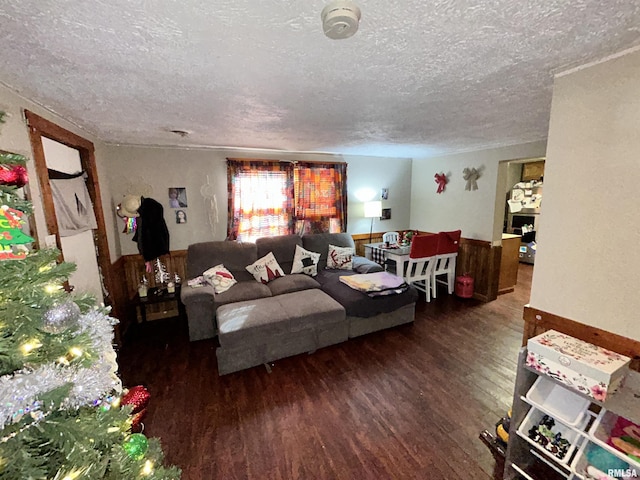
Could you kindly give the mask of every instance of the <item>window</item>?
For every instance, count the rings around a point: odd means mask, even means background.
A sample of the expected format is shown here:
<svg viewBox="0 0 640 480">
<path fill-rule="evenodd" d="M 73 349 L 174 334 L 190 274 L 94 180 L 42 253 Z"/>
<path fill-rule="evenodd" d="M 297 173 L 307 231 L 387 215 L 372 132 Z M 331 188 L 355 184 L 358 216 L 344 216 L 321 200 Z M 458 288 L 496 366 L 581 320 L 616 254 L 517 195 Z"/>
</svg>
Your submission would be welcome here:
<svg viewBox="0 0 640 480">
<path fill-rule="evenodd" d="M 287 172 L 262 172 L 242 171 L 236 176 L 233 203 L 238 206 L 235 212 L 238 223 L 239 240 L 252 241 L 262 236 L 282 235 L 289 232 L 289 218 L 290 214 L 288 206 L 287 185 Z"/>
<path fill-rule="evenodd" d="M 296 164 L 294 168 L 294 196 L 296 228 L 297 233 L 320 233 L 324 232 L 337 233 L 346 231 L 346 164 Z"/>
<path fill-rule="evenodd" d="M 244 241 L 254 241 L 259 237 L 298 233 L 343 232 L 346 228 L 346 163 L 332 163 L 245 161 L 228 159 L 229 206 L 228 238 Z"/>
</svg>

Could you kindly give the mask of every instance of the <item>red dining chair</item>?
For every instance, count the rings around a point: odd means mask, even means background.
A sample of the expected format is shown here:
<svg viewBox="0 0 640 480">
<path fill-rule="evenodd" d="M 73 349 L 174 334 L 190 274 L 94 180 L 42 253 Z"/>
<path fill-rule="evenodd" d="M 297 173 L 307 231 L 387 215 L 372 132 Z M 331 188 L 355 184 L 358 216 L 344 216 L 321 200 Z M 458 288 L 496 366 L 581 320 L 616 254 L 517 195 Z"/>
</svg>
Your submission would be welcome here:
<svg viewBox="0 0 640 480">
<path fill-rule="evenodd" d="M 435 265 L 432 272 L 432 279 L 431 284 L 434 298 L 436 298 L 436 282 L 446 283 L 449 295 L 453 293 L 454 289 L 456 269 L 456 260 L 458 252 L 461 235 L 461 230 L 455 230 L 457 231 L 441 232 L 437 234 L 438 239 L 437 254 Z M 446 275 L 446 281 L 437 279 L 440 275 Z"/>
<path fill-rule="evenodd" d="M 417 289 L 425 293 L 427 302 L 431 301 L 432 279 L 432 275 L 437 256 L 438 235 L 419 235 L 413 237 L 410 250 L 409 259 L 404 277 L 406 283 L 412 285 Z"/>
</svg>

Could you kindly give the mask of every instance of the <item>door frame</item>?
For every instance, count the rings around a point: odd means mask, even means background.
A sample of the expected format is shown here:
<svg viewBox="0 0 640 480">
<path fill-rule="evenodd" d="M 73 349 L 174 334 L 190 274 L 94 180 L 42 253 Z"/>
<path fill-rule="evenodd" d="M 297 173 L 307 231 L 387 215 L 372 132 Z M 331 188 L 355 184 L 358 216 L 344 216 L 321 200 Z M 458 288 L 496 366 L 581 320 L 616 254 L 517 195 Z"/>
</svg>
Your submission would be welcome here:
<svg viewBox="0 0 640 480">
<path fill-rule="evenodd" d="M 115 291 L 111 271 L 110 256 L 106 233 L 106 229 L 102 205 L 93 143 L 25 109 L 24 113 L 29 131 L 36 173 L 39 181 L 48 235 L 55 235 L 57 247 L 60 251 L 59 261 L 64 261 L 57 220 L 42 140 L 43 136 L 79 151 L 82 169 L 87 175 L 86 183 L 88 192 L 92 201 L 98 229 L 94 231 L 94 242 L 97 250 L 98 264 L 102 280 L 109 296 L 104 298 L 105 305 L 112 305 L 114 301 L 113 295 Z"/>
</svg>

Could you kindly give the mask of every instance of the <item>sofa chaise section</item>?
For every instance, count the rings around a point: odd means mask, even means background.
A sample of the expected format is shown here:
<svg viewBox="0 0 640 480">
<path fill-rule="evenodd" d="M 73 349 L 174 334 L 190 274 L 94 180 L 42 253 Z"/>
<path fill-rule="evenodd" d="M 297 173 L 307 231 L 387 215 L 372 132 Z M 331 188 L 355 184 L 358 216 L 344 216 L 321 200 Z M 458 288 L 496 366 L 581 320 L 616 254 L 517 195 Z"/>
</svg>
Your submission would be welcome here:
<svg viewBox="0 0 640 480">
<path fill-rule="evenodd" d="M 319 289 L 310 289 L 265 298 L 255 301 L 238 302 L 221 306 L 217 312 L 219 346 L 216 351 L 219 376 L 306 352 L 312 352 L 319 348 L 343 342 L 348 339 L 348 324 L 345 317 L 345 310 L 341 305 Z"/>
<path fill-rule="evenodd" d="M 377 272 L 382 270 L 381 266 L 363 257 L 353 256 L 353 270 L 340 270 L 326 269 L 329 244 L 341 247 L 350 247 L 355 249 L 355 244 L 351 235 L 346 233 L 324 233 L 304 236 L 302 240 L 305 249 L 321 253 L 316 280 L 320 283 L 322 290 L 341 304 L 345 308 L 349 327 L 349 338 L 351 338 L 407 323 L 413 322 L 415 317 L 415 305 L 418 299 L 418 292 L 414 287 L 410 287 L 404 293 L 389 296 L 372 298 L 361 292 L 355 291 L 340 281 L 339 276 Z"/>
<path fill-rule="evenodd" d="M 379 297 L 370 297 L 363 293 L 355 290 L 340 281 L 340 276 L 357 274 L 354 272 L 326 269 L 319 273 L 316 279 L 320 284 L 323 291 L 333 298 L 345 308 L 347 319 L 349 323 L 349 338 L 351 338 L 407 323 L 413 322 L 415 317 L 415 305 L 418 299 L 418 291 L 412 286 L 402 293 Z"/>
</svg>

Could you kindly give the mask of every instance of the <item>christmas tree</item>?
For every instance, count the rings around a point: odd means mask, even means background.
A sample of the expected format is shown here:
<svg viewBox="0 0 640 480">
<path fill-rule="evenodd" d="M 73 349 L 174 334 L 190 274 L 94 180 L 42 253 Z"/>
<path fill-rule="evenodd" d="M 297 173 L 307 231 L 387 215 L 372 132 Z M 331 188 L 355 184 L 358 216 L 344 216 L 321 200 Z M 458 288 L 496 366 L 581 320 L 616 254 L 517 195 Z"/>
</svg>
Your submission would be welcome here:
<svg viewBox="0 0 640 480">
<path fill-rule="evenodd" d="M 117 373 L 116 353 L 113 348 L 113 326 L 118 322 L 109 316 L 109 310 L 98 305 L 93 297 L 67 293 L 62 286 L 76 267 L 71 264 L 57 261 L 61 253 L 57 249 L 30 250 L 31 237 L 22 232 L 23 216 L 31 212 L 31 204 L 24 199 L 20 189 L 27 181 L 24 156 L 0 153 L 0 323 L 0 479 L 53 479 L 58 480 L 87 479 L 176 479 L 180 477 L 179 468 L 162 466 L 162 453 L 159 441 L 139 433 L 141 407 L 123 387 Z"/>
</svg>

